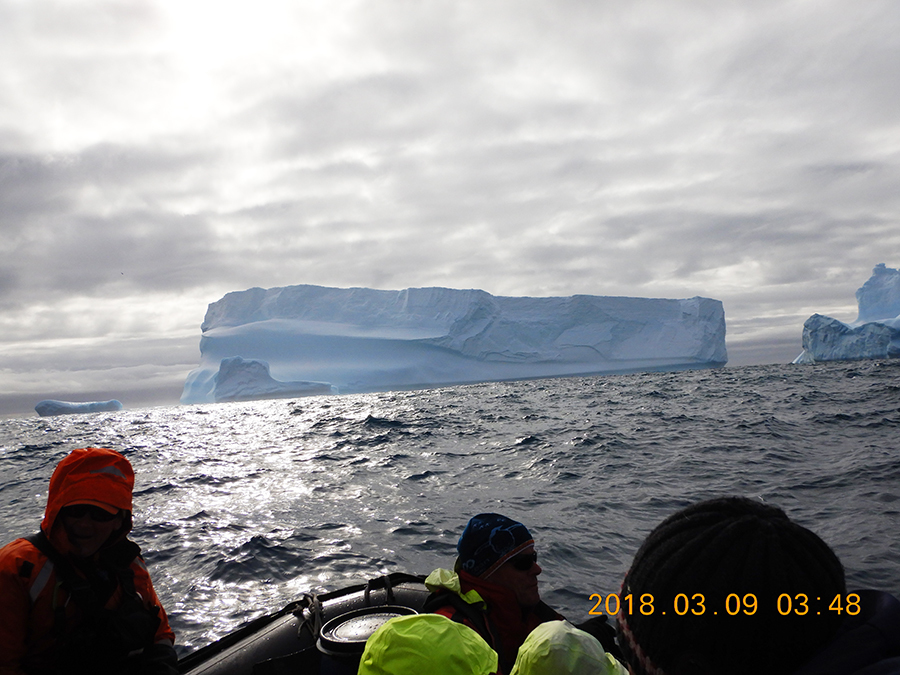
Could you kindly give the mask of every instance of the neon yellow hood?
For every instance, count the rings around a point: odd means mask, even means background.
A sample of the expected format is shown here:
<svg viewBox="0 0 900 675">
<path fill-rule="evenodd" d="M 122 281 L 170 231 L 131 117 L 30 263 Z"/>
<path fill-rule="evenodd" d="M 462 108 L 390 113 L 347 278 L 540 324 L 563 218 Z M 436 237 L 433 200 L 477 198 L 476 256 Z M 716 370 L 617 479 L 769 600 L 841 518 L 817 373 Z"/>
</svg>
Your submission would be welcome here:
<svg viewBox="0 0 900 675">
<path fill-rule="evenodd" d="M 605 652 L 599 641 L 589 634 L 576 628 L 567 621 L 551 621 L 542 624 L 532 631 L 519 649 L 517 658 L 510 675 L 628 675 L 628 670 L 611 655 Z"/>
<path fill-rule="evenodd" d="M 490 675 L 497 672 L 498 656 L 475 631 L 464 625 L 437 614 L 419 614 L 393 618 L 381 626 L 368 638 L 360 663 L 358 675 L 420 675 L 427 673 L 446 675 Z"/>
</svg>

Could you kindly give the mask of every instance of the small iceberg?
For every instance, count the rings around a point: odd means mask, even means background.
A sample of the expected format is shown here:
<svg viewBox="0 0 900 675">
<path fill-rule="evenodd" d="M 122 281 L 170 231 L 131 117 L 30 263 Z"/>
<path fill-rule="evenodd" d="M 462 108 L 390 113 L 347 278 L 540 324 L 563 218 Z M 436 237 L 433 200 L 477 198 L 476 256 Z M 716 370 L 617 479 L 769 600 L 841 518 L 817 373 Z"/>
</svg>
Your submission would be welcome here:
<svg viewBox="0 0 900 675">
<path fill-rule="evenodd" d="M 336 393 L 330 384 L 322 382 L 299 381 L 281 382 L 271 377 L 268 362 L 238 357 L 223 358 L 218 373 L 214 376 L 215 386 L 214 393 L 216 402 L 223 402 L 331 394 Z"/>
<path fill-rule="evenodd" d="M 55 400 L 44 400 L 35 405 L 35 411 L 41 416 L 52 416 L 70 414 L 77 414 L 97 412 L 113 412 L 123 410 L 123 404 L 117 400 L 114 399 L 106 401 L 86 402 L 71 402 Z"/>
</svg>

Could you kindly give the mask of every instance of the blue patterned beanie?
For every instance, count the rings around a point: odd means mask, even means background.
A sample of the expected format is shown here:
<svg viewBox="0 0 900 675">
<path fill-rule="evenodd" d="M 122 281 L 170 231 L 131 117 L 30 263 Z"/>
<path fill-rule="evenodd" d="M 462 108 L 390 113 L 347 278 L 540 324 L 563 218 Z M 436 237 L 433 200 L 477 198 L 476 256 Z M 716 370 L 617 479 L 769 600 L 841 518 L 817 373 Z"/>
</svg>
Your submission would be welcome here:
<svg viewBox="0 0 900 675">
<path fill-rule="evenodd" d="M 486 578 L 505 562 L 523 550 L 534 545 L 534 541 L 528 530 L 523 524 L 496 513 L 483 513 L 471 518 L 457 543 L 458 557 L 455 567 L 456 571 L 464 571 L 471 575 Z"/>
</svg>

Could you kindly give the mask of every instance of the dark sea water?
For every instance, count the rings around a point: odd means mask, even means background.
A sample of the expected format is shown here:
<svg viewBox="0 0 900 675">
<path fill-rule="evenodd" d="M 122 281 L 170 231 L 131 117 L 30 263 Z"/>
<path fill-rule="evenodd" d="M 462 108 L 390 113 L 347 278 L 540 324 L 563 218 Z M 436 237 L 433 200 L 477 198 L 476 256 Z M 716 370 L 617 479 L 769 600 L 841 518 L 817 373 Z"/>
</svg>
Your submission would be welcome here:
<svg viewBox="0 0 900 675">
<path fill-rule="evenodd" d="M 538 543 L 543 598 L 576 622 L 586 619 L 592 593 L 615 592 L 643 536 L 667 514 L 698 499 L 727 494 L 747 495 L 781 507 L 832 545 L 846 567 L 849 586 L 900 592 L 900 362 L 867 362 L 771 366 L 486 384 L 430 390 L 147 409 L 45 418 L 34 417 L 0 420 L 0 543 L 37 530 L 45 504 L 47 484 L 54 465 L 73 448 L 91 445 L 115 448 L 131 459 L 137 474 L 134 539 L 140 544 L 183 651 L 198 648 L 257 615 L 275 610 L 306 591 L 329 590 L 392 571 L 427 573 L 437 566 L 452 566 L 457 538 L 471 514 L 495 510 L 527 523 Z"/>
</svg>

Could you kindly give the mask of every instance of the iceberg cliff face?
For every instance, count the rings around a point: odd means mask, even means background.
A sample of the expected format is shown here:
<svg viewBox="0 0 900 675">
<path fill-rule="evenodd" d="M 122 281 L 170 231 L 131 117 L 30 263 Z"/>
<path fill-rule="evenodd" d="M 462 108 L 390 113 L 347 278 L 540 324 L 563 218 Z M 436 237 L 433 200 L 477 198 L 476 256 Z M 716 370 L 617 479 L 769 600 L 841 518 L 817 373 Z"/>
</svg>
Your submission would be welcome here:
<svg viewBox="0 0 900 675">
<path fill-rule="evenodd" d="M 181 400 L 184 404 L 225 400 L 222 379 L 240 383 L 239 387 L 230 386 L 227 400 L 270 397 L 274 395 L 296 396 L 318 387 L 344 393 L 567 375 L 711 367 L 726 363 L 724 310 L 720 301 L 697 297 L 683 300 L 606 297 L 582 295 L 562 298 L 495 297 L 483 291 L 428 288 L 385 291 L 362 288 L 342 289 L 306 285 L 232 292 L 209 306 L 202 328 L 200 364 L 187 378 Z M 241 356 L 241 362 L 223 360 Z"/>
<path fill-rule="evenodd" d="M 853 360 L 900 357 L 900 272 L 881 263 L 874 268 L 872 277 L 855 293 L 860 312 L 854 323 L 845 323 L 827 316 L 815 314 L 804 323 L 802 339 L 803 351 L 793 363 L 800 364 L 838 360 Z"/>
</svg>

